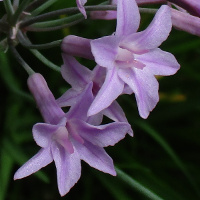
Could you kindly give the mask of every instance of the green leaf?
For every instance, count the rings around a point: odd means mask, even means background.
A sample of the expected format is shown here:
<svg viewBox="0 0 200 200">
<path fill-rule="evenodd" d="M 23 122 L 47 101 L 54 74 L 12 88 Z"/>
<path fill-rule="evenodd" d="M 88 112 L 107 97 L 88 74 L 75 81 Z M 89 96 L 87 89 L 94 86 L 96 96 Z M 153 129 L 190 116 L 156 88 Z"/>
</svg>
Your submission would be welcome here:
<svg viewBox="0 0 200 200">
<path fill-rule="evenodd" d="M 113 195 L 114 199 L 119 200 L 126 199 L 124 200 L 129 200 L 133 199 L 129 197 L 124 189 L 121 184 L 114 183 L 113 185 L 113 181 L 112 181 L 108 178 L 106 177 L 108 176 L 102 176 L 102 175 L 98 173 L 98 175 L 96 172 L 97 177 L 102 183 L 103 186 Z"/>
<path fill-rule="evenodd" d="M 7 192 L 8 190 L 8 186 L 9 182 L 11 179 L 12 174 L 11 174 L 13 167 L 13 163 L 14 165 L 13 159 L 9 156 L 7 151 L 3 148 L 1 149 L 0 162 L 0 200 L 4 200 Z"/>
<path fill-rule="evenodd" d="M 128 175 L 118 168 L 116 166 L 115 168 L 117 172 L 117 177 L 124 181 L 126 183 L 137 191 L 139 192 L 150 199 L 155 200 L 164 200 L 164 199 L 160 197 L 152 191 L 151 190 L 147 188 L 143 185 Z"/>
<path fill-rule="evenodd" d="M 136 121 L 135 124 L 136 124 L 141 128 L 147 132 L 153 139 L 157 141 L 166 152 L 176 164 L 179 169 L 181 170 L 188 180 L 195 190 L 198 195 L 200 196 L 199 188 L 195 182 L 193 178 L 187 169 L 184 164 L 178 156 L 174 151 L 164 139 L 163 137 L 152 128 L 146 123 L 145 123 L 141 121 Z"/>
</svg>

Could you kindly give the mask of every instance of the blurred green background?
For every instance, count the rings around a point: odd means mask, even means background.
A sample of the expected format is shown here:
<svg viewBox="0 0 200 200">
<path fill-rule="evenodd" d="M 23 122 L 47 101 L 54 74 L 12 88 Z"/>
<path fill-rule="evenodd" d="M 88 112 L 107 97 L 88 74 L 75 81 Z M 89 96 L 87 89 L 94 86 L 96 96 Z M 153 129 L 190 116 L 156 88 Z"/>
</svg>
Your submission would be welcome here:
<svg viewBox="0 0 200 200">
<path fill-rule="evenodd" d="M 173 53 L 182 67 L 175 76 L 167 77 L 158 77 L 160 85 L 160 101 L 147 120 L 143 120 L 139 117 L 134 96 L 123 95 L 117 100 L 123 108 L 134 131 L 134 138 L 128 136 L 113 147 L 106 148 L 106 150 L 113 159 L 119 175 L 116 178 L 93 169 L 82 161 L 82 177 L 66 196 L 60 198 L 57 188 L 56 171 L 54 162 L 37 173 L 21 180 L 13 181 L 13 175 L 18 168 L 39 150 L 32 137 L 31 129 L 34 124 L 43 121 L 26 86 L 27 74 L 11 55 L 9 50 L 5 53 L 1 51 L 0 56 L 0 168 L 0 200 L 57 200 L 61 199 L 74 200 L 78 199 L 85 200 L 103 199 L 130 200 L 162 199 L 171 200 L 200 200 L 200 172 L 199 168 L 200 162 L 200 72 L 200 39 L 195 36 L 173 29 L 167 41 L 162 44 L 161 49 Z M 28 35 L 32 42 L 36 44 L 50 42 L 64 37 L 68 34 L 76 35 L 93 39 L 111 34 L 115 29 L 116 21 L 105 21 L 101 20 L 95 21 L 88 19 L 76 26 L 58 31 L 41 33 L 30 32 Z M 19 45 L 17 49 L 29 65 L 37 72 L 42 73 L 51 89 L 57 99 L 69 87 L 59 73 L 50 69 L 38 60 L 30 51 Z M 40 52 L 57 65 L 62 66 L 61 47 L 51 48 Z M 45 11 L 49 11 L 76 5 L 74 1 L 59 0 Z M 140 29 L 144 29 L 152 19 L 153 15 L 142 14 L 142 19 Z M 96 63 L 82 59 L 78 60 L 92 70 Z M 1 17 L 5 11 L 1 1 L 0 8 Z M 95 0 L 90 0 L 88 4 L 95 4 Z M 0 35 L 2 40 L 5 35 Z"/>
</svg>

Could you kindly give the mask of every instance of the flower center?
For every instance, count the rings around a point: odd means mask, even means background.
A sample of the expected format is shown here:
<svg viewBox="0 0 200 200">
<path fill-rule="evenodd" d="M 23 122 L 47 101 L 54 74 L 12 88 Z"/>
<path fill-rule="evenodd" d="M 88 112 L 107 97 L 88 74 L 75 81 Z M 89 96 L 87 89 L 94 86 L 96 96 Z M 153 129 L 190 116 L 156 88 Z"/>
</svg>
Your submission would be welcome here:
<svg viewBox="0 0 200 200">
<path fill-rule="evenodd" d="M 115 60 L 116 64 L 121 68 L 130 68 L 134 67 L 139 69 L 143 69 L 145 66 L 144 64 L 138 61 L 134 58 L 134 54 L 131 52 L 125 49 L 123 49 L 119 47 L 118 49 L 118 53 Z"/>
<path fill-rule="evenodd" d="M 53 137 L 54 140 L 58 142 L 61 146 L 63 146 L 66 151 L 71 154 L 74 153 L 74 149 L 72 144 L 69 138 L 69 134 L 66 128 L 67 127 L 62 126 L 58 128 L 55 133 Z"/>
</svg>

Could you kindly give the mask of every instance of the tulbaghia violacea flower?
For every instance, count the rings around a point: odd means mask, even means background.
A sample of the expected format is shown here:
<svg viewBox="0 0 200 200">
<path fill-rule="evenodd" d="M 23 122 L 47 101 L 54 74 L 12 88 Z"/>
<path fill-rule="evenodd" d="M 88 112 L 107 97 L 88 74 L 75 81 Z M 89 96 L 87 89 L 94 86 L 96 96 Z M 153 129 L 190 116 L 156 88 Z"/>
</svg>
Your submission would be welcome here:
<svg viewBox="0 0 200 200">
<path fill-rule="evenodd" d="M 36 142 L 41 148 L 38 153 L 23 165 L 14 175 L 14 179 L 18 179 L 23 178 L 32 174 L 49 164 L 54 160 L 57 171 L 57 177 L 59 193 L 63 196 L 73 187 L 80 177 L 81 173 L 81 160 L 83 160 L 93 167 L 101 171 L 115 176 L 116 174 L 112 160 L 102 147 L 113 145 L 125 137 L 126 132 L 130 129 L 130 125 L 128 123 L 120 122 L 115 122 L 105 125 L 94 126 L 88 123 L 87 111 L 93 99 L 92 88 L 92 83 L 88 85 L 79 97 L 76 103 L 72 106 L 67 114 L 64 113 L 57 103 L 53 95 L 49 89 L 45 80 L 40 74 L 37 73 L 30 76 L 28 80 L 28 86 L 34 97 L 41 113 L 46 123 L 38 123 L 33 126 L 33 137 Z"/>
<path fill-rule="evenodd" d="M 196 0 L 168 0 L 171 2 L 178 5 L 179 6 L 185 9 L 186 10 L 191 14 L 195 16 L 200 17 L 200 1 Z"/>
<path fill-rule="evenodd" d="M 65 53 L 74 56 L 78 56 L 90 59 L 94 59 L 99 66 L 106 68 L 106 77 L 104 82 L 88 111 L 88 115 L 91 116 L 101 111 L 106 108 L 121 94 L 126 90 L 128 94 L 133 93 L 135 94 L 140 116 L 146 118 L 156 105 L 159 99 L 158 92 L 158 83 L 154 75 L 161 75 L 165 76 L 175 74 L 180 67 L 180 66 L 173 55 L 158 48 L 161 43 L 166 40 L 171 30 L 172 25 L 170 8 L 164 5 L 159 9 L 151 23 L 145 31 L 137 32 L 138 26 L 139 28 L 140 16 L 138 6 L 134 0 L 117 0 L 117 24 L 116 31 L 113 35 L 93 40 L 82 38 L 75 36 L 69 36 L 64 39 L 65 48 L 63 48 Z M 129 90 L 126 89 L 128 85 Z"/>
<path fill-rule="evenodd" d="M 157 47 L 167 38 L 172 28 L 170 8 L 167 6 L 163 6 L 159 9 L 149 27 L 145 30 L 141 32 L 136 32 L 139 26 L 140 18 L 138 6 L 134 0 L 118 0 L 117 9 L 117 25 L 116 32 L 112 35 L 97 39 L 91 41 L 91 50 L 97 64 L 107 69 L 107 73 L 105 81 L 94 100 L 88 112 L 89 115 L 93 115 L 108 107 L 123 91 L 125 85 L 128 85 L 134 94 L 135 94 L 139 111 L 141 117 L 146 118 L 148 117 L 149 113 L 156 105 L 159 99 L 158 92 L 158 83 L 154 75 L 171 75 L 177 72 L 180 66 L 173 55 L 167 52 L 161 50 Z M 106 96 L 106 102 L 101 100 Z"/>
<path fill-rule="evenodd" d="M 88 0 L 76 0 L 77 5 L 80 11 L 84 16 L 86 19 L 87 17 L 86 12 L 84 6 L 87 1 Z"/>
<path fill-rule="evenodd" d="M 92 92 L 94 96 L 97 94 L 104 81 L 106 72 L 105 68 L 101 67 L 97 65 L 92 71 L 87 68 L 79 63 L 75 58 L 64 53 L 62 54 L 64 63 L 61 68 L 61 73 L 63 77 L 72 87 L 73 88 L 68 89 L 57 101 L 58 105 L 62 107 L 71 106 L 72 106 L 77 102 L 76 98 L 77 99 L 89 84 L 93 83 Z M 103 115 L 104 115 L 117 122 L 128 122 L 123 111 L 123 110 L 117 102 L 118 101 L 114 101 L 110 106 L 101 112 L 97 114 L 95 118 L 93 117 L 92 116 L 88 118 L 91 124 L 95 125 L 99 125 L 102 121 Z M 128 132 L 131 136 L 133 136 L 133 132 L 131 128 Z M 91 57 L 91 56 L 88 51 L 87 53 L 87 57 Z M 62 48 L 65 48 L 65 45 L 63 43 Z M 65 41 L 66 43 L 66 38 Z"/>
<path fill-rule="evenodd" d="M 184 12 L 171 8 L 171 13 L 173 26 L 178 29 L 189 33 L 195 35 L 200 36 L 200 18 L 192 15 L 186 12 Z"/>
</svg>

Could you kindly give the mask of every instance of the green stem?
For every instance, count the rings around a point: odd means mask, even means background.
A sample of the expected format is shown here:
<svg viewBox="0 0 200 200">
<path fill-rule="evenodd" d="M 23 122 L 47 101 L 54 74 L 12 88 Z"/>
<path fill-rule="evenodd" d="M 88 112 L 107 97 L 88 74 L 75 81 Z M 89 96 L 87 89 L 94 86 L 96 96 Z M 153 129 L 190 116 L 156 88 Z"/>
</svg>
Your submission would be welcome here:
<svg viewBox="0 0 200 200">
<path fill-rule="evenodd" d="M 140 12 L 142 13 L 155 14 L 158 10 L 159 9 L 145 8 L 139 8 Z"/>
<path fill-rule="evenodd" d="M 50 68 L 58 72 L 60 72 L 60 67 L 56 65 L 50 61 L 37 50 L 35 49 L 30 49 L 31 52 L 43 63 Z"/>
<path fill-rule="evenodd" d="M 194 189 L 200 198 L 199 186 L 198 188 L 197 185 L 194 180 L 190 173 L 187 169 L 184 164 L 178 156 L 174 151 L 162 137 L 162 136 L 149 126 L 145 123 L 141 121 L 137 121 L 134 123 L 147 132 L 151 137 L 159 143 L 166 152 L 176 164 L 187 178 L 191 185 L 192 187 L 193 185 Z"/>
<path fill-rule="evenodd" d="M 31 13 L 32 16 L 36 16 L 42 12 L 56 2 L 58 0 L 48 0 L 47 2 L 40 6 L 32 12 Z"/>
<path fill-rule="evenodd" d="M 31 18 L 24 21 L 20 24 L 20 28 L 23 28 L 32 24 L 38 22 L 54 17 L 61 15 L 67 14 L 71 14 L 79 12 L 79 9 L 77 7 L 73 7 L 71 8 L 67 8 L 54 11 L 47 13 L 34 17 Z M 90 11 L 111 10 L 116 10 L 117 7 L 112 5 L 101 5 L 97 6 L 85 6 L 86 11 Z"/>
<path fill-rule="evenodd" d="M 33 44 L 28 40 L 25 38 L 21 31 L 19 31 L 17 36 L 21 45 L 27 48 L 32 49 L 47 49 L 52 48 L 58 46 L 60 46 L 62 41 L 63 40 L 59 40 L 44 44 Z"/>
<path fill-rule="evenodd" d="M 13 16 L 14 11 L 10 0 L 5 0 L 3 1 L 6 12 L 8 17 L 8 21 L 10 21 L 12 14 Z"/>
<path fill-rule="evenodd" d="M 30 12 L 35 9 L 39 7 L 41 5 L 47 1 L 49 0 L 36 0 L 38 1 L 33 1 L 33 2 L 29 4 L 29 7 L 28 5 L 25 11 L 26 12 Z"/>
<path fill-rule="evenodd" d="M 26 28 L 26 31 L 41 32 L 53 31 L 58 30 L 72 26 L 77 24 L 85 20 L 85 18 L 83 17 L 79 19 L 70 23 L 61 25 L 59 26 L 52 27 L 40 28 L 31 27 L 31 26 Z"/>
<path fill-rule="evenodd" d="M 17 7 L 19 6 L 19 0 L 14 0 L 13 2 L 13 6 L 14 10 L 18 8 Z"/>
<path fill-rule="evenodd" d="M 1 63 L 0 72 L 1 72 L 0 74 L 2 79 L 10 90 L 12 92 L 28 100 L 29 101 L 33 101 L 33 100 L 32 96 L 21 90 L 16 79 L 14 78 L 16 78 L 12 72 L 10 68 L 9 60 L 7 56 L 7 54 L 0 52 L 0 59 Z"/>
<path fill-rule="evenodd" d="M 15 48 L 11 39 L 8 39 L 9 48 L 11 51 L 13 55 L 20 64 L 30 76 L 31 75 L 34 73 L 35 73 L 31 68 L 23 59 L 20 55 Z"/>
<path fill-rule="evenodd" d="M 74 21 L 79 19 L 84 17 L 83 16 L 83 15 L 79 13 L 80 14 L 75 14 L 75 15 L 59 19 L 53 20 L 50 21 L 37 23 L 32 26 L 28 26 L 30 27 L 39 28 L 43 28 L 55 26 L 67 24 Z"/>
<path fill-rule="evenodd" d="M 116 167 L 115 168 L 117 173 L 117 177 L 119 178 L 125 182 L 139 192 L 142 193 L 142 194 L 150 199 L 155 200 L 164 200 L 164 199 L 160 197 L 147 188 L 131 177 Z"/>
<path fill-rule="evenodd" d="M 17 22 L 21 14 L 27 6 L 30 1 L 31 0 L 23 0 L 21 4 L 19 6 L 14 14 L 11 18 L 11 25 L 14 26 Z"/>
</svg>

